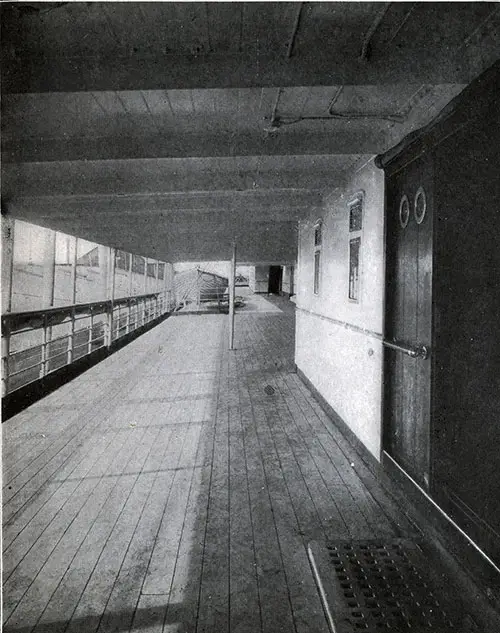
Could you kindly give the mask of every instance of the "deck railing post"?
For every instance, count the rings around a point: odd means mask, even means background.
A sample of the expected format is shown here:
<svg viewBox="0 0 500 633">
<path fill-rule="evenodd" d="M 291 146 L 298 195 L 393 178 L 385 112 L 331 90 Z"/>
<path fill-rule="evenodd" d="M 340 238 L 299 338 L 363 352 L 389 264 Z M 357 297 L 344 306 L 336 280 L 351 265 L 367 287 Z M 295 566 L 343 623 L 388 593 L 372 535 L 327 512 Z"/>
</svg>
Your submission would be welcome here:
<svg viewBox="0 0 500 633">
<path fill-rule="evenodd" d="M 93 328 L 93 313 L 91 309 L 90 318 L 90 326 L 88 340 L 88 353 L 89 355 L 92 351 Z"/>
<path fill-rule="evenodd" d="M 232 350 L 234 349 L 234 311 L 235 289 L 236 258 L 236 244 L 234 241 L 233 246 L 231 264 L 229 280 L 229 349 Z"/>
<path fill-rule="evenodd" d="M 198 311 L 200 309 L 201 301 L 201 284 L 202 274 L 198 268 L 197 275 L 197 298 L 196 296 L 197 303 L 197 307 Z"/>
<path fill-rule="evenodd" d="M 54 306 L 55 287 L 56 257 L 55 258 L 56 249 L 56 231 L 48 229 L 45 238 L 45 242 L 43 266 L 43 287 L 42 306 L 50 308 Z M 46 336 L 47 350 L 52 337 L 52 327 L 48 326 Z"/>
<path fill-rule="evenodd" d="M 48 341 L 47 322 L 47 318 L 45 315 L 43 319 L 42 338 L 41 357 L 40 374 L 40 378 L 44 378 L 47 374 L 48 354 Z"/>
<path fill-rule="evenodd" d="M 157 260 L 156 259 L 155 270 L 155 319 L 159 317 L 159 307 L 158 298 L 159 266 L 159 261 Z"/>
<path fill-rule="evenodd" d="M 1 269 L 2 277 L 1 281 L 2 309 L 2 313 L 10 312 L 12 307 L 12 292 L 13 286 L 12 282 L 13 276 L 14 238 L 15 220 L 8 216 L 2 215 L 1 219 L 2 233 L 2 247 L 1 251 L 2 265 Z"/>
<path fill-rule="evenodd" d="M 109 264 L 108 273 L 107 294 L 109 301 L 107 305 L 107 326 L 106 347 L 110 348 L 113 340 L 113 318 L 114 304 L 115 282 L 115 275 L 116 253 L 116 249 L 110 246 L 109 255 Z"/>
<path fill-rule="evenodd" d="M 75 323 L 75 311 L 74 306 L 71 310 L 70 333 L 68 337 L 67 360 L 68 365 L 73 362 L 74 354 L 74 345 Z"/>
<path fill-rule="evenodd" d="M 73 307 L 71 311 L 70 333 L 68 338 L 67 359 L 67 365 L 73 363 L 74 351 L 75 316 L 74 304 L 76 304 L 77 290 L 77 267 L 78 245 L 78 236 L 74 240 L 74 250 L 72 260 L 71 279 L 72 277 L 72 300 L 71 302 Z"/>
<path fill-rule="evenodd" d="M 148 259 L 146 256 L 144 259 L 144 279 L 143 294 L 147 294 L 147 288 L 148 282 L 147 284 L 148 268 Z M 144 326 L 146 323 L 146 301 L 144 298 L 142 301 L 142 325 Z"/>
<path fill-rule="evenodd" d="M 7 323 L 4 323 L 2 330 L 1 348 L 2 364 L 2 397 L 8 394 L 9 388 L 9 365 L 10 343 L 10 332 Z"/>
<path fill-rule="evenodd" d="M 132 302 L 130 298 L 132 295 L 132 260 L 133 256 L 129 253 L 128 279 L 128 303 L 127 326 L 127 333 L 131 332 L 130 326 L 131 322 Z"/>
</svg>

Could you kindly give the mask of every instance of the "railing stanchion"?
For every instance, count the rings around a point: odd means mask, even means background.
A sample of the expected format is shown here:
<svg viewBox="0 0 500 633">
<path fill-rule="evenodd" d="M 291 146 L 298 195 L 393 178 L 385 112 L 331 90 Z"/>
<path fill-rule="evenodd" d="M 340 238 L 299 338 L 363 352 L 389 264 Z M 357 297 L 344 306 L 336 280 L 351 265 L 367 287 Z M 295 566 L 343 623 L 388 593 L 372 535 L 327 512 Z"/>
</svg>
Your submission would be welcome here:
<svg viewBox="0 0 500 633">
<path fill-rule="evenodd" d="M 92 351 L 93 333 L 93 323 L 94 325 L 93 318 L 93 313 L 91 309 L 90 318 L 90 324 L 88 340 L 88 353 L 89 355 Z"/>
<path fill-rule="evenodd" d="M 10 343 L 10 333 L 8 327 L 4 322 L 1 344 L 2 364 L 2 397 L 8 393 L 9 387 L 9 365 Z"/>
<path fill-rule="evenodd" d="M 40 378 L 46 377 L 47 372 L 47 344 L 48 340 L 47 333 L 47 319 L 45 315 L 43 319 L 42 338 L 41 355 L 40 374 Z"/>
<path fill-rule="evenodd" d="M 68 366 L 73 362 L 74 354 L 74 344 L 75 322 L 75 311 L 74 306 L 71 311 L 70 333 L 68 338 L 67 361 Z"/>
<path fill-rule="evenodd" d="M 234 315 L 235 285 L 236 263 L 236 244 L 237 243 L 233 242 L 232 249 L 232 254 L 230 270 L 229 285 L 229 349 L 232 350 L 234 349 Z"/>
<path fill-rule="evenodd" d="M 108 271 L 108 292 L 109 302 L 107 310 L 107 332 L 108 330 L 107 344 L 108 350 L 111 346 L 113 341 L 113 326 L 114 312 L 115 278 L 116 256 L 116 249 L 112 247 L 110 249 L 110 265 Z"/>
</svg>

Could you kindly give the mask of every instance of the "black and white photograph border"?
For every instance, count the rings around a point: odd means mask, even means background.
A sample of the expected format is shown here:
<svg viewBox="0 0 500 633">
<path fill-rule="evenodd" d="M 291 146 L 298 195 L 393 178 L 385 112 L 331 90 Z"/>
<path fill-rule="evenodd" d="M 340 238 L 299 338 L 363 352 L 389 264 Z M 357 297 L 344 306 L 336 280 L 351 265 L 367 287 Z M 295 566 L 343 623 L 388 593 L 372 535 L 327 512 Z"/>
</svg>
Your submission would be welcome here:
<svg viewBox="0 0 500 633">
<path fill-rule="evenodd" d="M 9 633 L 376 633 L 382 630 L 488 633 L 500 630 L 500 366 L 498 327 L 500 299 L 500 9 L 498 2 L 322 2 L 8 1 L 1 1 L 2 455 L 2 630 Z"/>
</svg>

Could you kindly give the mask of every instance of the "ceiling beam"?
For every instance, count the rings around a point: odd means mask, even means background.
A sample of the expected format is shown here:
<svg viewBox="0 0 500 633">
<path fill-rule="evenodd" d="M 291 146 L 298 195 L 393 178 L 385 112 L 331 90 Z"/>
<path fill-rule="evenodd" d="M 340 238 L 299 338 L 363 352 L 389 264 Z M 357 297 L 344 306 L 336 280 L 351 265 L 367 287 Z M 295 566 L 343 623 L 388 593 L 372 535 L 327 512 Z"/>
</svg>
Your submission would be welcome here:
<svg viewBox="0 0 500 633">
<path fill-rule="evenodd" d="M 168 160 L 159 165 L 151 164 L 155 161 L 77 161 L 70 163 L 50 162 L 7 164 L 2 169 L 2 193 L 5 201 L 32 196 L 64 196 L 149 194 L 154 196 L 158 194 L 185 192 L 207 192 L 230 191 L 240 192 L 263 191 L 291 192 L 305 190 L 319 191 L 340 183 L 341 173 L 349 166 L 341 160 L 327 164 L 318 161 L 315 165 L 313 156 L 309 165 L 300 162 L 285 166 L 273 165 L 258 169 L 247 163 L 243 163 L 233 168 L 227 162 L 222 163 L 206 160 L 176 163 Z"/>
<path fill-rule="evenodd" d="M 402 124 L 396 124 L 386 121 L 339 121 L 333 119 L 329 121 L 308 122 L 277 129 L 274 134 L 267 134 L 262 130 L 253 134 L 242 132 L 235 133 L 230 131 L 214 134 L 203 132 L 196 134 L 169 133 L 164 136 L 133 138 L 122 136 L 92 138 L 84 137 L 71 137 L 64 139 L 27 138 L 2 141 L 2 160 L 7 163 L 14 163 L 42 161 L 110 160 L 115 159 L 207 157 L 242 156 L 276 156 L 322 154 L 326 155 L 369 154 L 379 153 L 385 149 L 380 143 L 384 133 L 390 127 L 402 128 Z"/>
<path fill-rule="evenodd" d="M 229 55 L 213 54 L 195 56 L 165 55 L 150 57 L 131 56 L 123 57 L 70 59 L 66 58 L 47 59 L 39 57 L 4 57 L 2 87 L 4 94 L 19 93 L 175 89 L 275 87 L 329 85 L 367 85 L 405 83 L 441 84 L 446 83 L 468 83 L 472 78 L 467 58 L 431 47 L 415 50 L 391 50 L 389 54 L 370 62 L 331 50 L 320 43 L 310 47 L 307 53 L 284 59 L 267 52 L 255 54 L 242 53 Z"/>
<path fill-rule="evenodd" d="M 85 219 L 68 216 L 63 218 L 39 217 L 34 208 L 29 212 L 25 212 L 18 218 L 94 242 L 165 261 L 177 262 L 186 261 L 215 261 L 227 259 L 232 241 L 236 238 L 238 242 L 239 261 L 254 262 L 269 261 L 293 263 L 296 259 L 297 249 L 297 224 L 295 220 L 277 223 L 268 217 L 266 222 L 261 221 L 243 220 L 238 216 L 231 220 L 219 218 L 218 222 L 173 222 L 161 216 L 149 218 L 147 222 L 131 219 L 127 221 L 120 217 L 103 218 L 89 213 Z"/>
<path fill-rule="evenodd" d="M 305 196 L 300 204 L 289 195 L 283 194 L 279 204 L 272 200 L 277 196 L 270 194 L 269 198 L 261 196 L 260 200 L 247 196 L 205 197 L 207 204 L 199 207 L 195 196 L 183 195 L 182 205 L 176 204 L 174 200 L 155 200 L 147 196 L 139 196 L 135 198 L 111 198 L 106 196 L 72 197 L 68 196 L 58 197 L 53 196 L 21 198 L 11 202 L 5 201 L 3 212 L 20 219 L 29 217 L 33 219 L 63 221 L 67 219 L 80 223 L 88 222 L 91 217 L 102 223 L 119 221 L 125 224 L 141 222 L 148 222 L 153 218 L 161 218 L 168 223 L 184 223 L 214 221 L 228 222 L 234 220 L 246 222 L 285 222 L 294 221 L 303 217 L 313 208 L 320 208 L 321 200 L 319 196 Z"/>
</svg>

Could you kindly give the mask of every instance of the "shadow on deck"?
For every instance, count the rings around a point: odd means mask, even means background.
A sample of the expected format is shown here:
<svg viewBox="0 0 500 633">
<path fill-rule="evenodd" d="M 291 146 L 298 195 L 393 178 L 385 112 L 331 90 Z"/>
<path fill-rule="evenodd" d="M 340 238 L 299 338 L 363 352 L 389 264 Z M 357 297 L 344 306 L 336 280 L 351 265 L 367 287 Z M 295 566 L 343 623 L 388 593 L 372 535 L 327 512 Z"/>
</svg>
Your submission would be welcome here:
<svg viewBox="0 0 500 633">
<path fill-rule="evenodd" d="M 91 369 L 4 424 L 4 629 L 6 633 L 109 632 L 113 631 L 209 633 L 328 632 L 328 628 L 307 555 L 307 543 L 329 538 L 411 537 L 419 532 L 386 491 L 382 488 L 294 372 L 294 306 L 284 298 L 265 298 L 269 309 L 244 312 L 236 316 L 235 351 L 227 351 L 227 318 L 222 315 L 191 315 L 181 319 L 169 319 Z"/>
</svg>

